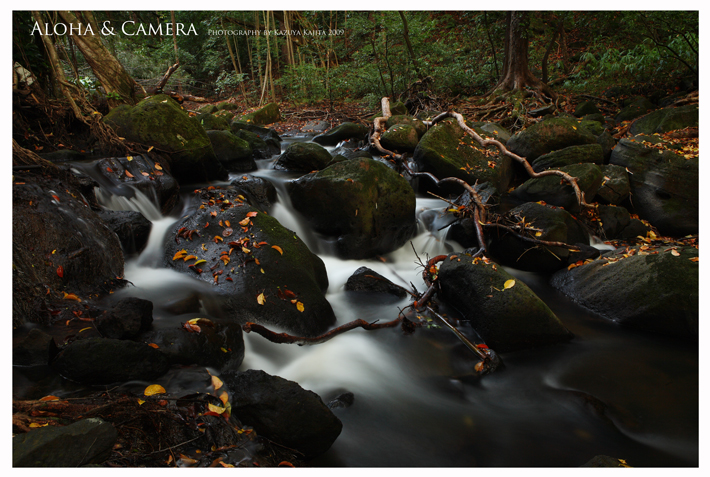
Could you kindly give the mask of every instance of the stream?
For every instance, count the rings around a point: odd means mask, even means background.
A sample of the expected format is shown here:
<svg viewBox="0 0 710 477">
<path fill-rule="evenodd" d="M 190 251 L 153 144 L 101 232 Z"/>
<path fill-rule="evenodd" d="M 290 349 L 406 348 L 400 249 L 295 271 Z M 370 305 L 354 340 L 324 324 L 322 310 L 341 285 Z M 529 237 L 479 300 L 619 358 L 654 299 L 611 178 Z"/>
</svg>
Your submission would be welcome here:
<svg viewBox="0 0 710 477">
<path fill-rule="evenodd" d="M 545 276 L 505 269 L 530 287 L 552 310 L 575 337 L 568 343 L 500 355 L 505 366 L 479 379 L 470 373 L 478 359 L 446 328 L 424 326 L 407 336 L 398 328 L 367 331 L 357 328 L 322 344 L 310 346 L 276 345 L 253 333 L 244 335 L 246 351 L 240 370 L 259 369 L 296 382 L 320 395 L 326 403 L 345 391 L 355 394 L 352 406 L 332 410 L 343 423 L 343 431 L 330 450 L 308 464 L 318 467 L 540 467 L 579 467 L 598 454 L 623 459 L 632 467 L 694 467 L 699 465 L 699 373 L 697 345 L 622 328 L 579 307 L 549 285 Z M 284 191 L 284 182 L 297 176 L 271 169 L 269 161 L 259 161 L 259 170 L 249 173 L 272 181 L 279 191 L 279 202 L 269 213 L 295 232 L 325 263 L 330 284 L 326 295 L 337 317 L 337 326 L 356 319 L 391 321 L 410 300 L 353 297 L 342 289 L 349 276 L 363 264 L 403 287 L 412 283 L 421 293 L 425 288 L 415 253 L 423 258 L 462 250 L 458 244 L 445 240 L 447 219 L 441 215 L 447 203 L 420 195 L 417 199 L 418 234 L 407 245 L 379 260 L 341 260 L 331 255 L 328 241 L 314 235 L 291 207 Z M 154 301 L 154 327 L 172 326 L 198 315 L 174 315 L 164 310 L 168 303 L 195 291 L 207 293 L 209 286 L 188 276 L 157 266 L 163 257 L 162 242 L 165 232 L 190 207 L 187 191 L 181 201 L 183 209 L 164 218 L 150 201 L 120 200 L 103 192 L 102 203 L 109 208 L 139 210 L 154 224 L 149 243 L 142 253 L 126 257 L 125 278 L 133 284 L 115 295 L 134 296 Z M 170 393 L 208 391 L 204 386 L 192 383 L 193 370 L 189 367 L 172 371 L 159 381 Z M 44 394 L 67 395 L 81 392 L 81 386 L 58 379 L 42 383 Z M 38 384 L 20 373 L 15 373 L 15 396 L 31 386 L 36 394 Z M 121 389 L 140 393 L 147 383 L 124 384 Z M 475 331 L 461 321 L 457 325 L 465 335 L 475 338 Z M 450 318 L 458 317 L 454 310 L 446 310 Z"/>
</svg>

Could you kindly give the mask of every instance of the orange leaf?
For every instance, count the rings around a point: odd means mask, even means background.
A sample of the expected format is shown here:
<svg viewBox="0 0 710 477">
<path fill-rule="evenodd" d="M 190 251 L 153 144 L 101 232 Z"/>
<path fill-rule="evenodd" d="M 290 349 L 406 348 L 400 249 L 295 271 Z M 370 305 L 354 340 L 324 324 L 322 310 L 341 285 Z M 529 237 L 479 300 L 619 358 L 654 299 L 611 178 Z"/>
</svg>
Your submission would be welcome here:
<svg viewBox="0 0 710 477">
<path fill-rule="evenodd" d="M 265 303 L 265 297 L 262 291 L 257 297 L 257 301 L 260 305 L 264 305 Z"/>
<path fill-rule="evenodd" d="M 162 168 L 160 164 L 159 163 L 155 163 L 155 168 L 158 170 L 162 170 Z"/>
<path fill-rule="evenodd" d="M 247 217 L 239 222 L 239 223 L 241 226 L 245 226 L 249 225 L 250 221 L 251 220 Z"/>
<path fill-rule="evenodd" d="M 150 396 L 158 394 L 162 394 L 166 393 L 166 390 L 160 385 L 156 384 L 148 386 L 145 390 L 144 393 L 145 396 Z"/>
<path fill-rule="evenodd" d="M 158 345 L 154 343 L 150 343 L 148 344 L 151 348 L 152 347 L 156 349 L 159 349 L 159 345 Z"/>
<path fill-rule="evenodd" d="M 145 176 L 149 176 L 149 173 L 148 173 L 144 171 L 142 171 L 141 174 Z"/>
<path fill-rule="evenodd" d="M 283 255 L 283 251 L 280 247 L 276 245 L 272 245 L 271 248 L 275 249 L 277 251 L 282 255 Z"/>
<path fill-rule="evenodd" d="M 56 271 L 57 275 L 61 278 L 63 278 L 64 274 L 64 270 L 62 266 L 59 266 Z"/>
<path fill-rule="evenodd" d="M 254 217 L 258 215 L 258 212 L 253 211 L 246 213 L 246 217 Z"/>
<path fill-rule="evenodd" d="M 109 167 L 108 167 L 105 169 L 109 172 L 113 172 L 113 170 Z"/>
<path fill-rule="evenodd" d="M 223 386 L 223 382 L 219 378 L 215 376 L 211 376 L 212 385 L 214 386 L 215 390 L 215 391 L 219 389 Z"/>
<path fill-rule="evenodd" d="M 193 260 L 197 260 L 195 259 L 199 258 L 194 255 L 188 255 L 183 258 L 184 261 Z"/>
<path fill-rule="evenodd" d="M 60 399 L 56 396 L 52 395 L 48 395 L 48 396 L 43 397 L 38 401 L 56 401 Z"/>
<path fill-rule="evenodd" d="M 69 300 L 73 300 L 79 302 L 81 302 L 81 299 L 76 295 L 72 293 L 73 294 L 67 294 L 66 292 L 62 292 L 64 293 L 63 299 Z"/>
</svg>

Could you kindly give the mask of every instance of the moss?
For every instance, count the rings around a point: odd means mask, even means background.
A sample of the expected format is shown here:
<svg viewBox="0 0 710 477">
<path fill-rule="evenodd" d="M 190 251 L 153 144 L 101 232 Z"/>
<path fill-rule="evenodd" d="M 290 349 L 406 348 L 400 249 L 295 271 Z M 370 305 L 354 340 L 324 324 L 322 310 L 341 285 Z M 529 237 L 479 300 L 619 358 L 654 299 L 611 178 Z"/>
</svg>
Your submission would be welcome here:
<svg viewBox="0 0 710 477">
<path fill-rule="evenodd" d="M 239 121 L 260 125 L 268 125 L 280 121 L 281 117 L 279 108 L 276 103 L 269 103 L 256 111 L 247 114 L 241 117 Z"/>
</svg>

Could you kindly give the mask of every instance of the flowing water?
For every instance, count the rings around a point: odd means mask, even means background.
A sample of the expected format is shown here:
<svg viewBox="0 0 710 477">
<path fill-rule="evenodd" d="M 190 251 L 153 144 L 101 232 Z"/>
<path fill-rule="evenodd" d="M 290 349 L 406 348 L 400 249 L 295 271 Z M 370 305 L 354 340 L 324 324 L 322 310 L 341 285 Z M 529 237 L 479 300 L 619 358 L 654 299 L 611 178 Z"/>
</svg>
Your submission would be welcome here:
<svg viewBox="0 0 710 477">
<path fill-rule="evenodd" d="M 246 353 L 241 369 L 260 369 L 293 381 L 319 394 L 326 403 L 343 392 L 352 392 L 356 398 L 350 407 L 333 409 L 343 423 L 342 433 L 329 451 L 310 463 L 315 466 L 419 467 L 524 466 L 580 466 L 598 454 L 624 459 L 630 466 L 698 466 L 699 403 L 698 346 L 625 329 L 583 310 L 548 285 L 545 277 L 509 269 L 515 277 L 529 285 L 575 335 L 574 340 L 564 344 L 500 355 L 505 366 L 481 379 L 472 377 L 471 370 L 477 361 L 448 329 L 422 327 L 407 336 L 398 328 L 373 331 L 353 330 L 322 344 L 310 346 L 277 345 L 255 334 L 244 334 Z M 331 255 L 328 241 L 316 236 L 292 209 L 282 185 L 291 175 L 269 169 L 269 161 L 261 161 L 259 170 L 252 174 L 274 181 L 281 199 L 271 212 L 282 224 L 296 232 L 325 262 L 330 283 L 327 295 L 340 324 L 356 319 L 390 321 L 409 301 L 353 298 L 342 289 L 348 277 L 363 264 L 401 285 L 425 290 L 414 249 L 420 258 L 461 250 L 457 244 L 445 240 L 447 218 L 441 215 L 446 202 L 424 197 L 417 198 L 418 233 L 409 244 L 379 260 L 341 260 Z M 186 319 L 166 311 L 170 303 L 192 293 L 209 294 L 209 286 L 186 275 L 159 267 L 163 236 L 173 222 L 189 208 L 189 200 L 180 215 L 164 217 L 137 193 L 132 200 L 113 200 L 104 192 L 101 198 L 114 209 L 138 209 L 154 222 L 149 244 L 141 254 L 127 259 L 124 277 L 134 285 L 119 294 L 143 297 L 154 302 L 154 327 L 170 326 Z M 195 369 L 186 368 L 163 379 L 169 392 L 207 390 L 193 383 Z M 69 392 L 60 381 L 45 384 L 54 394 Z M 460 322 L 459 329 L 472 338 L 476 332 Z M 123 388 L 141 390 L 146 383 L 129 383 Z"/>
</svg>

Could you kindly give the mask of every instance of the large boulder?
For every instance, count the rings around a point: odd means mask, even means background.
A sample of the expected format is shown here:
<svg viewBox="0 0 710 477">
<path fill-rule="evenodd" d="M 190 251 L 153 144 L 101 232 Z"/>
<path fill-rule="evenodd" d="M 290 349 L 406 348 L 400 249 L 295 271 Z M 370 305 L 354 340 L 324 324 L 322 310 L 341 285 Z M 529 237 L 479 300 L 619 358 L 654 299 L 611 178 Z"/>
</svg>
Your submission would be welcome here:
<svg viewBox="0 0 710 477">
<path fill-rule="evenodd" d="M 26 321 L 42 321 L 48 319 L 46 300 L 61 300 L 66 304 L 71 303 L 61 298 L 66 297 L 84 299 L 101 291 L 107 292 L 118 284 L 116 279 L 123 276 L 124 259 L 121 245 L 117 237 L 89 207 L 82 199 L 75 186 L 73 177 L 70 173 L 63 179 L 16 172 L 13 180 L 12 221 L 13 306 L 13 324 L 18 325 Z"/>
<path fill-rule="evenodd" d="M 564 267 L 580 258 L 577 254 L 562 246 L 543 246 L 527 241 L 508 231 L 501 230 L 488 234 L 488 252 L 490 257 L 500 263 L 521 270 L 530 271 L 540 273 L 550 273 Z M 553 242 L 560 242 L 577 246 L 589 244 L 589 236 L 584 226 L 574 217 L 564 209 L 534 202 L 530 202 L 510 210 L 506 215 L 503 223 L 518 223 L 523 222 L 538 231 L 533 234 L 535 239 Z"/>
<path fill-rule="evenodd" d="M 348 279 L 343 290 L 350 292 L 374 294 L 384 294 L 391 295 L 400 299 L 408 296 L 407 292 L 404 288 L 393 283 L 390 280 L 371 269 L 363 266 L 357 269 Z"/>
<path fill-rule="evenodd" d="M 510 196 L 520 202 L 532 202 L 543 201 L 552 205 L 565 208 L 568 212 L 577 213 L 580 209 L 579 202 L 572 186 L 565 180 L 558 175 L 553 174 L 529 179 L 513 191 Z M 575 164 L 558 168 L 557 170 L 564 172 L 577 179 L 577 184 L 588 203 L 592 202 L 604 179 L 601 169 L 598 165 L 589 163 Z"/>
<path fill-rule="evenodd" d="M 524 157 L 530 162 L 545 154 L 571 146 L 597 143 L 594 135 L 584 128 L 573 118 L 548 118 L 525 129 L 515 134 L 506 144 L 508 150 L 520 156 Z"/>
<path fill-rule="evenodd" d="M 165 374 L 169 368 L 168 358 L 158 350 L 144 343 L 125 340 L 102 338 L 90 338 L 72 342 L 59 352 L 52 363 L 53 367 L 63 376 L 73 381 L 91 385 L 101 385 L 132 380 L 153 380 Z"/>
<path fill-rule="evenodd" d="M 122 105 L 113 109 L 103 120 L 114 129 L 118 135 L 135 142 L 156 147 L 170 154 L 170 171 L 180 184 L 227 178 L 227 173 L 216 159 L 209 139 L 204 129 L 196 119 L 190 118 L 178 103 L 168 96 L 159 94 L 147 98 L 134 106 Z"/>
<path fill-rule="evenodd" d="M 229 184 L 239 193 L 244 195 L 250 205 L 264 212 L 268 212 L 278 200 L 278 194 L 274 184 L 263 178 L 246 174 L 237 178 Z"/>
<path fill-rule="evenodd" d="M 314 137 L 312 141 L 325 146 L 334 146 L 343 141 L 351 139 L 361 140 L 366 138 L 369 130 L 366 126 L 350 122 L 344 122 L 338 126 L 324 133 Z"/>
<path fill-rule="evenodd" d="M 501 156 L 495 147 L 483 148 L 461 128 L 455 120 L 448 119 L 438 123 L 421 138 L 414 153 L 413 158 L 422 172 L 430 172 L 440 180 L 449 177 L 455 177 L 461 179 L 469 184 L 488 182 L 500 193 L 506 191 L 513 174 L 511 159 L 506 156 Z M 452 188 L 447 186 L 442 189 L 447 193 L 460 193 L 464 190 L 459 186 Z M 420 182 L 425 187 L 431 186 L 429 182 Z"/>
<path fill-rule="evenodd" d="M 229 130 L 229 118 L 222 116 L 218 116 L 218 115 L 205 112 L 200 112 L 195 118 L 206 131 L 213 130 Z"/>
<path fill-rule="evenodd" d="M 605 253 L 601 258 L 569 270 L 562 270 L 553 275 L 551 284 L 578 303 L 596 313 L 621 325 L 658 333 L 666 336 L 671 335 L 697 341 L 699 322 L 699 277 L 698 248 L 679 246 L 671 247 L 667 246 L 659 247 L 639 246 Z"/>
<path fill-rule="evenodd" d="M 641 116 L 656 108 L 654 104 L 646 98 L 642 96 L 635 96 L 624 100 L 623 107 L 614 119 L 618 123 L 635 119 Z"/>
<path fill-rule="evenodd" d="M 152 223 L 139 212 L 135 211 L 115 211 L 106 209 L 97 212 L 99 216 L 104 222 L 117 236 L 125 253 L 127 254 L 139 252 L 143 250 L 147 244 L 152 227 Z"/>
<path fill-rule="evenodd" d="M 277 103 L 269 103 L 253 112 L 247 114 L 241 117 L 240 120 L 241 121 L 258 125 L 268 125 L 277 122 L 281 120 L 280 111 Z"/>
<path fill-rule="evenodd" d="M 418 144 L 419 138 L 419 134 L 414 126 L 406 124 L 396 124 L 383 133 L 381 139 L 381 143 L 382 147 L 388 150 L 399 152 L 413 152 Z"/>
<path fill-rule="evenodd" d="M 310 172 L 323 169 L 332 159 L 331 154 L 322 146 L 316 143 L 310 142 L 294 142 L 288 146 L 281 156 L 276 161 L 273 166 L 275 169 L 287 171 L 302 172 Z"/>
<path fill-rule="evenodd" d="M 97 329 L 103 337 L 115 339 L 133 339 L 141 332 L 149 329 L 153 321 L 153 303 L 147 300 L 135 297 L 127 297 L 118 301 L 113 307 L 96 318 L 95 323 Z"/>
<path fill-rule="evenodd" d="M 232 414 L 245 424 L 254 428 L 257 433 L 279 444 L 302 453 L 307 460 L 328 451 L 342 430 L 342 423 L 324 403 L 319 396 L 311 391 L 305 390 L 296 383 L 277 376 L 273 376 L 259 370 L 248 370 L 243 372 L 231 372 L 222 374 L 221 378 L 229 389 Z"/>
<path fill-rule="evenodd" d="M 445 259 L 439 269 L 438 278 L 442 300 L 459 311 L 465 319 L 470 321 L 472 326 L 489 347 L 499 352 L 505 352 L 562 342 L 570 339 L 572 335 L 564 326 L 544 302 L 533 293 L 522 281 L 515 279 L 500 267 L 479 258 L 472 260 L 470 255 L 459 254 Z"/>
<path fill-rule="evenodd" d="M 169 267 L 212 285 L 215 301 L 203 300 L 208 312 L 217 319 L 242 323 L 251 322 L 280 327 L 299 335 L 313 336 L 323 332 L 336 320 L 332 310 L 324 295 L 328 287 L 328 279 L 324 264 L 293 232 L 285 228 L 275 219 L 234 199 L 223 200 L 224 192 L 217 189 L 202 191 L 203 205 L 192 214 L 177 222 L 166 235 L 164 264 Z"/>
<path fill-rule="evenodd" d="M 417 131 L 418 137 L 420 137 L 425 134 L 428 129 L 424 122 L 418 119 L 408 115 L 395 115 L 388 118 L 385 125 L 387 129 L 391 128 L 396 125 L 408 125 L 413 127 Z"/>
<path fill-rule="evenodd" d="M 378 161 L 362 158 L 336 163 L 316 173 L 309 174 L 287 184 L 287 189 L 295 209 L 303 215 L 317 233 L 336 238 L 336 254 L 342 258 L 353 259 L 369 258 L 396 250 L 410 239 L 416 230 L 415 207 L 415 194 L 408 182 L 393 170 Z"/>
<path fill-rule="evenodd" d="M 699 121 L 699 105 L 687 105 L 688 106 L 662 108 L 652 112 L 634 122 L 629 129 L 629 134 L 633 135 L 644 134 L 652 134 L 657 133 L 662 134 L 671 131 L 681 129 L 688 127 L 698 127 Z"/>
<path fill-rule="evenodd" d="M 549 169 L 554 169 L 574 164 L 585 163 L 591 163 L 599 165 L 604 165 L 604 154 L 602 146 L 598 144 L 585 144 L 587 145 L 572 146 L 545 154 L 534 160 L 531 164 L 535 172 L 539 172 Z"/>
<path fill-rule="evenodd" d="M 597 200 L 608 204 L 620 204 L 630 196 L 630 186 L 629 175 L 625 168 L 614 164 L 608 164 L 601 166 L 603 177 L 602 183 L 596 194 Z"/>
<path fill-rule="evenodd" d="M 257 167 L 250 144 L 245 140 L 238 137 L 226 130 L 208 130 L 206 132 L 212 145 L 216 157 L 225 169 L 231 172 L 246 172 L 256 170 Z"/>
<path fill-rule="evenodd" d="M 641 135 L 621 140 L 612 153 L 610 163 L 623 167 L 631 173 L 630 178 L 632 201 L 635 210 L 641 218 L 647 220 L 663 234 L 675 236 L 682 236 L 699 232 L 699 161 L 697 157 L 688 159 L 668 149 L 655 147 L 645 136 Z"/>
<path fill-rule="evenodd" d="M 241 122 L 233 122 L 231 128 L 232 133 L 239 138 L 247 142 L 252 151 L 253 157 L 255 159 L 269 159 L 281 152 L 280 140 L 275 140 L 272 138 L 260 136 L 259 134 L 248 129 L 240 127 Z"/>
</svg>

